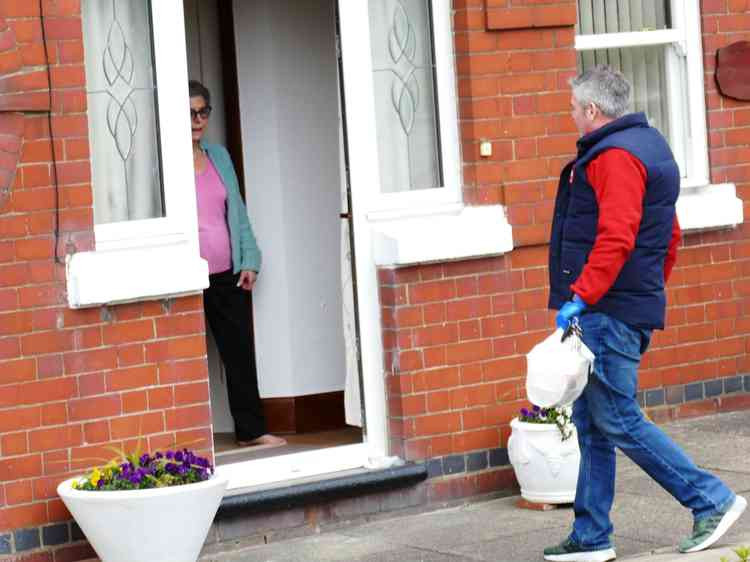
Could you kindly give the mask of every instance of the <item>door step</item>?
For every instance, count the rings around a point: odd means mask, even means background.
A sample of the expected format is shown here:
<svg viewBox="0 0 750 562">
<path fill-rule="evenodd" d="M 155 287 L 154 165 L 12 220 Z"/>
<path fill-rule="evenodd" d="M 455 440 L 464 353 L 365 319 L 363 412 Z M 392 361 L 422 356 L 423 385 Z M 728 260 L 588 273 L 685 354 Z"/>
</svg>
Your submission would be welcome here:
<svg viewBox="0 0 750 562">
<path fill-rule="evenodd" d="M 279 509 L 286 509 L 300 507 L 312 502 L 319 503 L 344 497 L 379 492 L 383 492 L 416 484 L 426 479 L 428 474 L 426 464 L 407 463 L 401 466 L 378 470 L 360 469 L 349 471 L 343 476 L 317 478 L 300 483 L 286 483 L 282 486 L 248 491 L 239 490 L 223 499 L 216 516 L 216 521 L 241 515 Z"/>
</svg>

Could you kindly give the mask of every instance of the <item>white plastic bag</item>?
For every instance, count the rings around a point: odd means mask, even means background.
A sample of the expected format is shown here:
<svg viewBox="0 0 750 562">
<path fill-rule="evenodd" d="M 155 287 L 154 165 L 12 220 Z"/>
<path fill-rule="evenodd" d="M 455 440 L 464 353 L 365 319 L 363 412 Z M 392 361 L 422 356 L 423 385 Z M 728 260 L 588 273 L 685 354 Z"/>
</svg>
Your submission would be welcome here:
<svg viewBox="0 0 750 562">
<path fill-rule="evenodd" d="M 527 368 L 526 387 L 528 399 L 534 404 L 544 408 L 563 406 L 571 404 L 582 392 L 588 380 L 588 376 L 594 361 L 594 355 L 583 342 L 574 328 L 562 342 L 563 330 L 558 327 L 552 334 L 535 346 L 527 355 Z"/>
</svg>

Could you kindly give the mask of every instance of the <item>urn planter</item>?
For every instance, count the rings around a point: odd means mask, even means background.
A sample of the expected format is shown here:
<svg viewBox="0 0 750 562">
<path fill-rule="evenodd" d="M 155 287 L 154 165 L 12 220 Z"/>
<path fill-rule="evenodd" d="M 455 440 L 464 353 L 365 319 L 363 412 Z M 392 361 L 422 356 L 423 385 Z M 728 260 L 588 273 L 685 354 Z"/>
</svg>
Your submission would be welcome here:
<svg viewBox="0 0 750 562">
<path fill-rule="evenodd" d="M 133 562 L 137 561 L 162 562 L 195 562 L 199 555 L 228 483 L 227 479 L 214 475 L 209 479 L 201 482 L 160 488 L 118 491 L 89 491 L 73 489 L 72 484 L 81 478 L 68 479 L 58 486 L 57 491 L 99 557 L 105 562 Z"/>
<path fill-rule="evenodd" d="M 530 502 L 555 504 L 564 503 L 572 503 L 575 497 L 580 457 L 576 429 L 571 423 L 568 427 L 573 434 L 564 441 L 557 426 L 549 423 L 527 423 L 515 418 L 510 423 L 512 431 L 508 443 L 509 457 L 521 489 L 521 496 Z"/>
</svg>

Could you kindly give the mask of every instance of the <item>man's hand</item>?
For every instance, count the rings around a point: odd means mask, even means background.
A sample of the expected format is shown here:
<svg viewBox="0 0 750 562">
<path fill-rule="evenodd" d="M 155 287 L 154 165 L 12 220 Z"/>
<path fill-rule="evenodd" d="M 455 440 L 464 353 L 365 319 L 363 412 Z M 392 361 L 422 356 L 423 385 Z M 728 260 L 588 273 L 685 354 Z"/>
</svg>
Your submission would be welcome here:
<svg viewBox="0 0 750 562">
<path fill-rule="evenodd" d="M 576 293 L 571 300 L 565 303 L 556 315 L 556 326 L 564 330 L 568 327 L 573 318 L 577 318 L 586 307 L 586 303 Z"/>
<path fill-rule="evenodd" d="M 243 270 L 240 274 L 237 286 L 243 288 L 244 290 L 251 291 L 255 284 L 257 277 L 257 272 L 250 270 Z"/>
</svg>

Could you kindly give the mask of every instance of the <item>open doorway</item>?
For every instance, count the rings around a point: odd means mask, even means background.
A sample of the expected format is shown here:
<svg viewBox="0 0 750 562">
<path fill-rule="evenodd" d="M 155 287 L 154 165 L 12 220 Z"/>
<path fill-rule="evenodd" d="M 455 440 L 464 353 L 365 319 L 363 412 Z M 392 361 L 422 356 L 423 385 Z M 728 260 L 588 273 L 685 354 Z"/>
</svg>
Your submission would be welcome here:
<svg viewBox="0 0 750 562">
<path fill-rule="evenodd" d="M 354 444 L 363 442 L 355 304 L 350 244 L 348 199 L 345 181 L 334 0 L 234 0 L 184 0 L 189 77 L 204 82 L 212 92 L 214 109 L 207 137 L 228 147 L 245 192 L 250 218 L 263 254 L 263 267 L 251 299 L 254 336 L 248 345 L 254 345 L 259 385 L 270 432 L 285 436 L 289 445 L 275 448 L 238 448 L 235 443 L 221 363 L 213 341 L 208 347 L 216 465 L 232 464 Z"/>
</svg>

